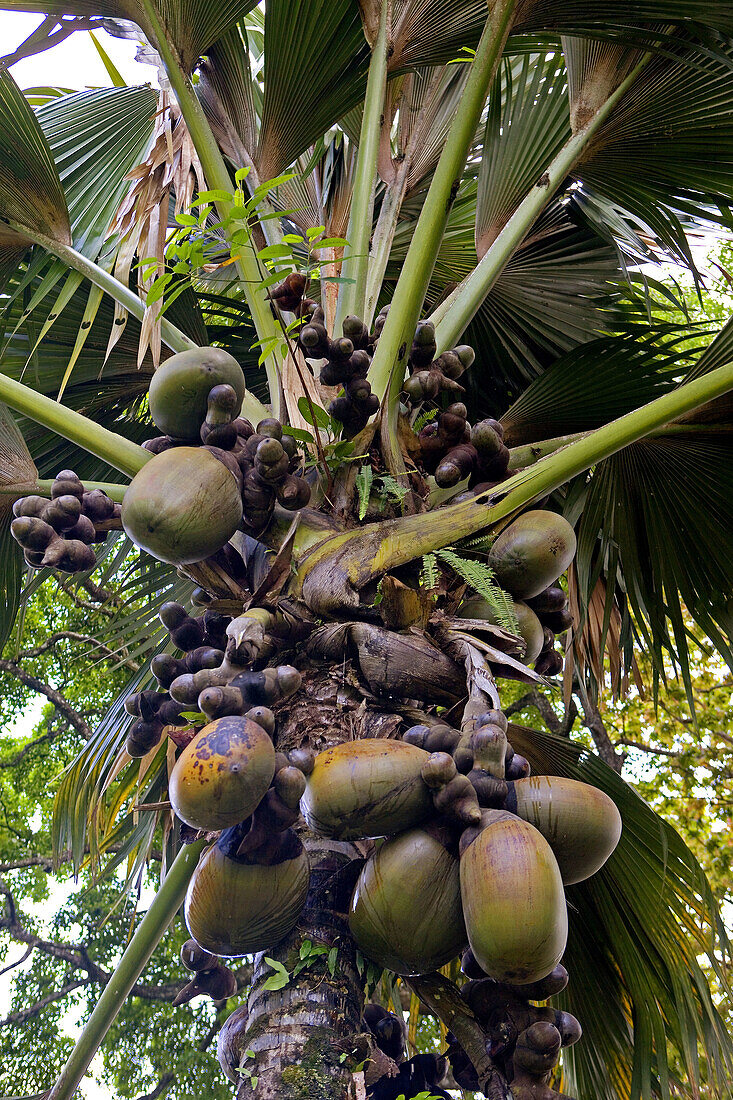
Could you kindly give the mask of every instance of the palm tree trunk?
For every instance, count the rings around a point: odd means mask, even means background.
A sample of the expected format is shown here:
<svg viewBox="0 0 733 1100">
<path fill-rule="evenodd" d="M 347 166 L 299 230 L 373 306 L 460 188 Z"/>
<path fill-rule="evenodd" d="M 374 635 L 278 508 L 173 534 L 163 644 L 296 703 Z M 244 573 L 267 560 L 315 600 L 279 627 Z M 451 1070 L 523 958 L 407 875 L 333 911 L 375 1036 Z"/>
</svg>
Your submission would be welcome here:
<svg viewBox="0 0 733 1100">
<path fill-rule="evenodd" d="M 256 957 L 252 989 L 249 996 L 246 1050 L 251 1053 L 244 1065 L 251 1076 L 243 1075 L 236 1100 L 355 1100 L 358 1096 L 352 1068 L 361 1059 L 353 1057 L 363 1004 L 363 983 L 356 966 L 356 948 L 348 927 L 346 912 L 358 864 L 353 846 L 310 836 L 303 837 L 311 859 L 311 883 L 305 909 L 294 931 L 272 951 Z M 304 969 L 281 990 L 266 990 L 263 984 L 276 972 L 265 960 L 265 956 L 283 964 L 290 974 L 309 945 L 328 947 L 328 952 L 316 955 L 312 964 Z M 253 1077 L 258 1078 L 253 1091 Z"/>
</svg>

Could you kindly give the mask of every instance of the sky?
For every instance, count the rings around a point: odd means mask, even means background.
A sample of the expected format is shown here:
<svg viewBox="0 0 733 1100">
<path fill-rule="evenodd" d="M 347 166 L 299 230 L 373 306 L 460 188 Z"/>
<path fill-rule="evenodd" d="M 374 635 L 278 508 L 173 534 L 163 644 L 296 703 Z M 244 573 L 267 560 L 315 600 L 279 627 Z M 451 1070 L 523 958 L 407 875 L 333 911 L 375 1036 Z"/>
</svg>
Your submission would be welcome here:
<svg viewBox="0 0 733 1100">
<path fill-rule="evenodd" d="M 92 87 L 109 87 L 112 83 L 88 34 L 80 31 L 72 35 L 53 49 L 19 62 L 11 68 L 12 75 L 22 89 L 44 86 L 56 86 L 76 90 Z M 136 45 L 131 42 L 114 38 L 103 31 L 96 31 L 96 36 L 125 80 L 130 84 L 157 83 L 155 69 L 150 66 L 142 66 L 135 61 Z M 0 12 L 0 55 L 12 53 L 42 21 L 43 15 Z M 87 1077 L 79 1090 L 86 1100 L 114 1100 L 113 1094 Z M 70 891 L 70 886 L 58 884 L 44 907 L 50 915 L 60 907 Z M 9 1010 L 11 974 L 0 979 L 0 1018 Z M 39 700 L 39 705 L 25 716 L 25 724 L 31 729 L 38 719 L 43 702 Z M 77 1016 L 69 1015 L 65 1023 L 69 1034 L 76 1034 Z M 44 913 L 40 909 L 35 915 L 42 919 Z"/>
</svg>

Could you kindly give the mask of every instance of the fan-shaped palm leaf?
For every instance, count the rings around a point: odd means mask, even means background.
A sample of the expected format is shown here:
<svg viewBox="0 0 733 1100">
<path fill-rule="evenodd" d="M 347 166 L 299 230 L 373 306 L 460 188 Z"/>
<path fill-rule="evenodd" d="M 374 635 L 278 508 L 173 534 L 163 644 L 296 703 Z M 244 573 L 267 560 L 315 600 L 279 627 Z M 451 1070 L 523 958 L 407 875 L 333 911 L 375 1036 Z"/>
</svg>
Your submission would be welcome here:
<svg viewBox="0 0 733 1100">
<path fill-rule="evenodd" d="M 583 1020 L 584 1041 L 564 1056 L 569 1088 L 579 1096 L 605 1100 L 653 1095 L 668 1099 L 670 1067 L 675 1056 L 681 1057 L 693 1088 L 699 1083 L 698 1046 L 712 1055 L 708 1071 L 724 1080 L 733 1062 L 733 1045 L 712 999 L 699 960 L 704 955 L 722 983 L 726 979 L 719 958 L 731 949 L 712 893 L 698 862 L 672 827 L 654 813 L 616 773 L 595 756 L 568 739 L 510 725 L 509 739 L 529 759 L 535 773 L 565 776 L 595 785 L 609 795 L 621 810 L 624 826 L 619 847 L 603 869 L 584 883 L 568 888 L 570 932 L 565 960 L 571 980 L 561 1004 Z"/>
</svg>

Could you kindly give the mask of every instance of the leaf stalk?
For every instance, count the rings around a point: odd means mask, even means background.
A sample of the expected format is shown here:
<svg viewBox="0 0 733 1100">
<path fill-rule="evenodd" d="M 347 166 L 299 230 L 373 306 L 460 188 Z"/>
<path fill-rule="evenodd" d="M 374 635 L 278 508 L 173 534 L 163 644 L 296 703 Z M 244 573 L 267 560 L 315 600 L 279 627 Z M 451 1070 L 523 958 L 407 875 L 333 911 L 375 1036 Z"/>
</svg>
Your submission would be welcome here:
<svg viewBox="0 0 733 1100">
<path fill-rule="evenodd" d="M 56 1083 L 47 1095 L 47 1100 L 70 1100 L 134 985 L 177 912 L 185 896 L 187 887 L 205 843 L 201 840 L 181 848 L 156 896 L 132 938 L 111 978 L 104 989 Z"/>
</svg>

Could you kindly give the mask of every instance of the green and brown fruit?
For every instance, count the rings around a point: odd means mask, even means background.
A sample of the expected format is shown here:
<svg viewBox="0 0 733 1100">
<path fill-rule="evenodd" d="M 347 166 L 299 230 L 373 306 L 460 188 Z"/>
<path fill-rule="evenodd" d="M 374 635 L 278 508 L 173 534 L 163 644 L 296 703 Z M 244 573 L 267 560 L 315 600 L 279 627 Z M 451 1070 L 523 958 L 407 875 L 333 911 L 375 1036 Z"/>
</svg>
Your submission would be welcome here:
<svg viewBox="0 0 733 1100">
<path fill-rule="evenodd" d="M 169 797 L 175 812 L 180 819 L 195 829 L 214 830 L 226 829 L 242 821 L 253 813 L 269 788 L 275 772 L 275 752 L 271 739 L 259 725 L 244 716 L 232 715 L 220 718 L 204 727 L 185 748 L 176 762 L 169 780 Z"/>
<path fill-rule="evenodd" d="M 190 564 L 203 560 L 223 548 L 242 521 L 242 501 L 237 481 L 227 467 L 205 448 L 179 447 L 156 454 L 143 466 L 126 491 L 121 514 L 123 528 L 133 542 L 159 560 L 174 565 Z"/>
<path fill-rule="evenodd" d="M 400 974 L 422 974 L 440 968 L 461 952 L 467 941 L 462 912 L 458 860 L 440 836 L 423 828 L 416 828 L 386 840 L 368 860 L 361 872 L 350 905 L 349 922 L 352 933 L 362 953 L 377 964 Z"/>
<path fill-rule="evenodd" d="M 466 830 L 461 840 L 460 875 L 462 903 L 469 943 L 476 960 L 486 974 L 498 981 L 521 985 L 539 981 L 551 973 L 561 958 L 566 946 L 568 924 L 562 877 L 552 849 L 541 833 L 527 822 L 505 811 L 487 810 L 482 813 L 482 828 Z"/>
<path fill-rule="evenodd" d="M 622 832 L 622 819 L 616 805 L 608 795 L 589 784 L 563 777 L 551 776 L 533 776 L 511 783 L 507 805 L 509 810 L 534 826 L 549 842 L 559 866 L 564 882 L 570 884 L 585 880 L 601 868 L 616 848 Z"/>
<path fill-rule="evenodd" d="M 523 601 L 513 601 L 512 607 L 518 624 L 518 633 L 525 640 L 526 650 L 523 659 L 525 663 L 529 664 L 536 660 L 542 650 L 544 641 L 544 632 L 542 624 L 536 614 Z M 457 615 L 462 618 L 484 620 L 494 625 L 499 625 L 497 613 L 493 607 L 483 598 L 479 596 L 468 598 L 461 606 Z"/>
<path fill-rule="evenodd" d="M 198 442 L 200 430 L 206 419 L 209 393 L 214 386 L 230 385 L 236 393 L 236 403 L 230 415 L 238 416 L 245 393 L 245 378 L 239 363 L 227 352 L 220 348 L 203 347 L 188 350 L 171 356 L 154 372 L 149 389 L 149 403 L 152 419 L 161 432 L 175 439 Z"/>
<path fill-rule="evenodd" d="M 328 749 L 318 755 L 301 802 L 301 808 L 309 827 L 319 834 L 340 839 L 351 839 L 383 836 L 402 831 L 418 824 L 430 814 L 432 807 L 431 793 L 421 777 L 421 769 L 430 754 L 415 746 L 399 741 L 375 738 L 346 742 Z"/>
<path fill-rule="evenodd" d="M 307 854 L 294 834 L 289 833 L 276 861 L 269 863 L 250 863 L 235 856 L 241 834 L 236 827 L 223 834 L 219 841 L 201 859 L 190 881 L 184 905 L 185 921 L 191 935 L 203 949 L 222 956 L 238 956 L 272 948 L 292 929 L 305 903 L 310 877 Z"/>
<path fill-rule="evenodd" d="M 500 534 L 492 546 L 488 560 L 499 584 L 518 599 L 526 599 L 537 595 L 550 585 L 567 570 L 575 555 L 576 539 L 572 526 L 561 516 L 548 510 L 531 510 L 518 517 Z"/>
</svg>

